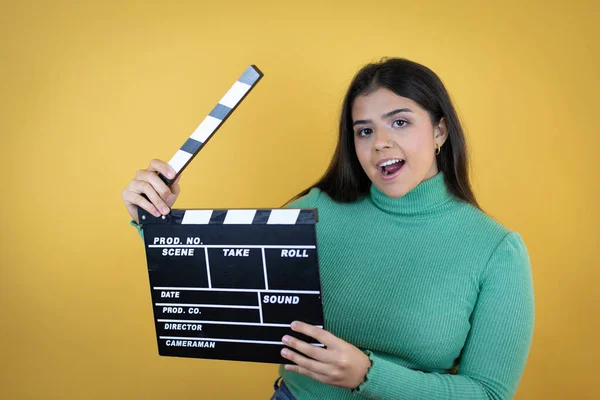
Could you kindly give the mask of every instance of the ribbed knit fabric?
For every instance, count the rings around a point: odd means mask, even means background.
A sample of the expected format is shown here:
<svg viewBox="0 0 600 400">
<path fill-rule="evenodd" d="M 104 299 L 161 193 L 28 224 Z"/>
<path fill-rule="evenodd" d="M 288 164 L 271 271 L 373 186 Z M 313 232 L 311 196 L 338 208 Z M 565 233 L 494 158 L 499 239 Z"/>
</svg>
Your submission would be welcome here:
<svg viewBox="0 0 600 400">
<path fill-rule="evenodd" d="M 323 384 L 305 376 L 279 369 L 285 382 L 297 399 L 347 399 L 359 397 L 378 399 L 425 399 L 429 400 L 506 399 L 513 397 L 523 372 L 532 340 L 534 321 L 534 294 L 528 252 L 519 234 L 510 231 L 474 207 L 454 198 L 447 192 L 442 173 L 423 182 L 402 198 L 392 200 L 373 185 L 369 196 L 350 204 L 338 204 L 316 188 L 287 207 L 318 207 L 319 219 L 317 229 L 326 330 L 361 349 L 370 356 L 373 363 L 366 380 L 356 392 Z M 460 355 L 458 374 L 449 373 Z"/>
</svg>

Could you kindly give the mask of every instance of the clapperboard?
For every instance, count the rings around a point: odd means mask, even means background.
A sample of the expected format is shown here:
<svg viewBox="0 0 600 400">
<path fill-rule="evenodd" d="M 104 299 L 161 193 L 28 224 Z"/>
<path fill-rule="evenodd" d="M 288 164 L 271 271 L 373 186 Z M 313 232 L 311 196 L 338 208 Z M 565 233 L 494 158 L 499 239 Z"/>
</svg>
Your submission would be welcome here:
<svg viewBox="0 0 600 400">
<path fill-rule="evenodd" d="M 324 325 L 316 234 L 317 214 L 316 209 L 172 209 L 168 216 L 155 217 L 139 207 L 139 220 L 143 230 L 155 326 L 159 356 L 169 356 L 274 363 L 290 363 L 279 355 L 284 346 L 281 339 L 286 333 L 318 346 L 322 345 L 307 337 L 291 331 L 291 321 L 298 320 L 320 327 Z M 169 185 L 187 166 L 262 77 L 262 72 L 252 64 L 240 77 L 169 162 L 178 175 L 171 180 L 159 175 Z"/>
</svg>

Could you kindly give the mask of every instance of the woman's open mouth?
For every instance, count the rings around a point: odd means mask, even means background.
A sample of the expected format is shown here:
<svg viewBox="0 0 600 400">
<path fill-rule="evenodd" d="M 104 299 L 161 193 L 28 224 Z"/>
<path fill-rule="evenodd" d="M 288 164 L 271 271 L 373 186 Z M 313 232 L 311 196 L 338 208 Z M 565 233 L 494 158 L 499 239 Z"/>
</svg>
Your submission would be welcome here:
<svg viewBox="0 0 600 400">
<path fill-rule="evenodd" d="M 389 159 L 384 162 L 378 163 L 378 169 L 380 176 L 383 180 L 391 180 L 395 178 L 400 174 L 401 170 L 405 163 L 405 160 L 399 159 Z"/>
</svg>

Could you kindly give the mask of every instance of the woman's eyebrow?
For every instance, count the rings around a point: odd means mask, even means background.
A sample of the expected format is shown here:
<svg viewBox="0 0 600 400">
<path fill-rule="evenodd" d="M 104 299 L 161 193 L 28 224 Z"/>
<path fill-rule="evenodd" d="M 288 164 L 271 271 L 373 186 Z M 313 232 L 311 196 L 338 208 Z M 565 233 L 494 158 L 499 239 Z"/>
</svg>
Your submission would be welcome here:
<svg viewBox="0 0 600 400">
<path fill-rule="evenodd" d="M 403 108 L 399 109 L 396 109 L 387 113 L 383 114 L 381 118 L 385 119 L 402 112 L 413 112 L 411 109 L 407 108 Z M 372 120 L 358 120 L 353 122 L 353 127 L 357 125 L 362 124 L 372 123 Z"/>
<path fill-rule="evenodd" d="M 396 114 L 403 112 L 413 112 L 411 109 L 407 108 L 400 108 L 402 109 L 398 109 L 394 110 L 382 115 L 382 119 L 385 119 L 390 117 Z"/>
</svg>

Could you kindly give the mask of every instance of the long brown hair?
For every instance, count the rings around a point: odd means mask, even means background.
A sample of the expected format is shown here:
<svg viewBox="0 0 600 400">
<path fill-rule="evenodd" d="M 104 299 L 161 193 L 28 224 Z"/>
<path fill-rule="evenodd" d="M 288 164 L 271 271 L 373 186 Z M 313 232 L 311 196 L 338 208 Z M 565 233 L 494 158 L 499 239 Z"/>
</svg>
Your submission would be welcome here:
<svg viewBox="0 0 600 400">
<path fill-rule="evenodd" d="M 337 145 L 331 162 L 325 173 L 317 182 L 301 192 L 292 199 L 296 199 L 308 193 L 314 186 L 327 194 L 334 200 L 340 202 L 351 202 L 364 195 L 368 194 L 371 182 L 359 163 L 354 146 L 351 109 L 354 101 L 358 96 L 368 94 L 380 88 L 387 88 L 399 96 L 411 99 L 428 111 L 432 124 L 437 125 L 443 116 L 446 122 L 448 137 L 438 156 L 438 168 L 444 175 L 446 185 L 451 193 L 458 198 L 480 208 L 472 190 L 468 174 L 468 157 L 465 136 L 457 114 L 446 89 L 438 76 L 428 68 L 415 62 L 401 58 L 391 58 L 366 65 L 357 72 L 352 81 L 344 98 L 339 125 L 339 135 Z"/>
</svg>

